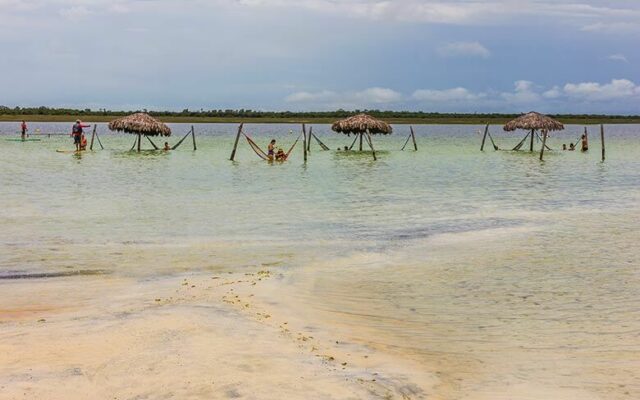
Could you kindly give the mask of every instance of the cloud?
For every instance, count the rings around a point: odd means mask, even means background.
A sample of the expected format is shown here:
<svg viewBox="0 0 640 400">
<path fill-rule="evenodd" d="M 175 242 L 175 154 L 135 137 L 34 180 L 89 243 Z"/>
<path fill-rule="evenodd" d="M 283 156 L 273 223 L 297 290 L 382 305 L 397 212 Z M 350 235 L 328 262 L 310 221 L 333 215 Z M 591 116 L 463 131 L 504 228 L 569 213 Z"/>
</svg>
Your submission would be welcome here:
<svg viewBox="0 0 640 400">
<path fill-rule="evenodd" d="M 438 49 L 438 54 L 444 57 L 480 57 L 485 59 L 489 57 L 491 53 L 488 49 L 478 42 L 453 42 L 440 46 Z"/>
<path fill-rule="evenodd" d="M 549 99 L 554 99 L 558 98 L 562 96 L 562 91 L 560 87 L 556 86 L 555 86 L 550 89 L 546 91 L 543 93 L 543 97 Z"/>
<path fill-rule="evenodd" d="M 73 6 L 68 8 L 65 8 L 59 11 L 59 14 L 65 18 L 70 19 L 79 19 L 87 16 L 92 13 L 84 6 Z"/>
<path fill-rule="evenodd" d="M 412 95 L 412 99 L 419 101 L 432 102 L 450 102 L 473 101 L 487 96 L 483 93 L 474 93 L 463 87 L 442 90 L 438 90 L 420 89 L 415 91 Z"/>
<path fill-rule="evenodd" d="M 618 61 L 627 63 L 628 61 L 628 60 L 625 55 L 621 54 L 614 54 L 607 57 L 608 59 L 614 61 Z"/>
<path fill-rule="evenodd" d="M 535 91 L 533 82 L 525 80 L 520 80 L 515 82 L 514 83 L 514 92 L 510 92 L 502 93 L 501 97 L 507 101 L 507 102 L 520 104 L 523 103 L 534 103 L 539 102 L 541 98 L 540 94 Z"/>
<path fill-rule="evenodd" d="M 388 88 L 373 87 L 356 93 L 354 95 L 355 98 L 360 99 L 364 102 L 379 104 L 384 103 L 392 103 L 400 101 L 403 97 L 400 93 Z"/>
<path fill-rule="evenodd" d="M 285 99 L 285 101 L 290 103 L 309 102 L 321 102 L 334 99 L 339 95 L 333 91 L 326 91 L 314 92 L 301 91 L 288 95 Z"/>
<path fill-rule="evenodd" d="M 613 79 L 610 83 L 604 84 L 594 82 L 572 83 L 566 84 L 563 89 L 565 95 L 570 97 L 588 101 L 598 101 L 629 98 L 640 96 L 640 87 L 633 82 L 627 79 Z"/>
<path fill-rule="evenodd" d="M 373 87 L 358 91 L 352 91 L 340 93 L 328 90 L 324 90 L 315 92 L 301 91 L 293 93 L 285 97 L 285 102 L 290 103 L 302 103 L 312 105 L 327 107 L 347 107 L 360 108 L 373 105 L 388 104 L 396 103 L 403 100 L 403 95 L 400 93 L 391 89 L 378 87 Z"/>
<path fill-rule="evenodd" d="M 612 21 L 608 22 L 598 22 L 584 26 L 580 29 L 585 32 L 590 32 L 612 34 L 634 34 L 640 32 L 640 21 L 629 22 L 621 21 Z"/>
</svg>

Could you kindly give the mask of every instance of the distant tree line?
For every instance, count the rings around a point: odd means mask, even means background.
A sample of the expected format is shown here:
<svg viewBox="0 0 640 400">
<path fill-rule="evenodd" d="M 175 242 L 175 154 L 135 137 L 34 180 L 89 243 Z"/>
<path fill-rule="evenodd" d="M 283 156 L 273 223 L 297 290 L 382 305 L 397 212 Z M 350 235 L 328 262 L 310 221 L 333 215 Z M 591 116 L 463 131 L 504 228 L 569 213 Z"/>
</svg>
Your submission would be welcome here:
<svg viewBox="0 0 640 400">
<path fill-rule="evenodd" d="M 258 119 L 263 118 L 343 118 L 363 112 L 382 119 L 451 119 L 478 118 L 494 119 L 515 118 L 520 114 L 480 113 L 446 113 L 415 111 L 388 111 L 373 109 L 355 110 L 349 111 L 341 109 L 333 111 L 305 111 L 301 112 L 283 111 L 260 111 L 248 109 L 240 109 L 194 110 L 184 109 L 180 111 L 150 111 L 145 109 L 124 111 L 101 109 L 94 110 L 89 108 L 83 109 L 41 107 L 14 107 L 0 106 L 0 115 L 82 115 L 122 116 L 137 112 L 146 112 L 153 116 L 160 117 L 209 117 Z M 622 115 L 565 114 L 551 115 L 556 118 L 578 119 L 619 120 L 631 120 L 640 118 L 640 116 Z"/>
</svg>

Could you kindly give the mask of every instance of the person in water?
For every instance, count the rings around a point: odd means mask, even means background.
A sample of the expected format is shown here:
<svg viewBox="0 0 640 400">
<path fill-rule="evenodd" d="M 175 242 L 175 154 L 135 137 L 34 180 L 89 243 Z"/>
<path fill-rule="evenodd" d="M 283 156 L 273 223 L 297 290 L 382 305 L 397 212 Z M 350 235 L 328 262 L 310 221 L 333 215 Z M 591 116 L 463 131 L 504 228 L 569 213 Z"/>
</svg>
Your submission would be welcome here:
<svg viewBox="0 0 640 400">
<path fill-rule="evenodd" d="M 584 152 L 588 151 L 588 139 L 586 134 L 583 134 L 581 137 L 581 151 Z"/>
<path fill-rule="evenodd" d="M 275 155 L 275 160 L 278 161 L 284 161 L 287 159 L 287 155 L 286 154 L 281 147 L 280 147 Z"/>
<path fill-rule="evenodd" d="M 26 122 L 23 119 L 21 122 L 21 140 L 25 140 L 27 136 L 27 130 L 28 130 Z"/>
<path fill-rule="evenodd" d="M 563 144 L 562 150 L 565 151 L 567 150 L 567 145 L 565 144 Z"/>
<path fill-rule="evenodd" d="M 274 139 L 272 139 L 268 146 L 268 154 L 267 152 L 268 159 L 272 161 L 274 158 L 275 154 L 275 150 L 276 140 Z"/>
<path fill-rule="evenodd" d="M 80 149 L 81 151 L 85 151 L 87 146 L 87 141 L 86 137 L 83 132 L 83 134 L 81 136 Z"/>
<path fill-rule="evenodd" d="M 76 147 L 76 151 L 80 151 L 81 149 L 81 144 L 83 133 L 84 133 L 83 128 L 87 128 L 91 126 L 89 125 L 83 125 L 81 121 L 78 118 L 72 128 L 72 135 L 74 139 L 74 143 Z"/>
<path fill-rule="evenodd" d="M 164 145 L 163 151 L 164 149 L 164 151 L 168 151 L 172 149 L 171 148 L 168 143 L 169 142 L 165 142 Z"/>
<path fill-rule="evenodd" d="M 569 151 L 574 151 L 575 149 L 575 145 L 572 143 L 570 143 L 569 147 Z"/>
</svg>

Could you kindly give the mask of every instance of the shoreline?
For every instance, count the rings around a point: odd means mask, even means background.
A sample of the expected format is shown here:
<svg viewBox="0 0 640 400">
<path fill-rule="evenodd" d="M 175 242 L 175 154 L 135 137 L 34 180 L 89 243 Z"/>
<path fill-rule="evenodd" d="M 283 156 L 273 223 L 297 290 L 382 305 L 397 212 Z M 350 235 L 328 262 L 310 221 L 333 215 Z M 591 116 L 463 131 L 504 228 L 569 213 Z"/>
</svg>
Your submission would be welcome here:
<svg viewBox="0 0 640 400">
<path fill-rule="evenodd" d="M 395 398 L 414 399 L 431 398 L 436 379 L 418 365 L 332 335 L 329 327 L 317 329 L 318 321 L 297 320 L 282 308 L 255 299 L 275 284 L 282 291 L 285 286 L 278 283 L 286 272 L 270 267 L 247 272 L 189 273 L 141 281 L 115 276 L 105 278 L 71 277 L 0 282 L 9 300 L 0 310 L 0 386 L 7 398 L 77 399 L 102 395 L 117 398 L 176 396 L 180 398 L 205 395 L 214 398 L 254 397 L 279 399 L 308 397 L 334 399 L 361 398 Z M 37 299 L 23 296 L 34 289 L 42 295 Z M 77 292 L 71 296 L 59 296 L 75 287 Z"/>
<path fill-rule="evenodd" d="M 206 123 L 235 123 L 258 124 L 331 124 L 340 118 L 309 118 L 293 117 L 289 118 L 267 117 L 207 117 L 157 116 L 160 121 L 167 123 L 191 123 L 195 124 Z M 391 124 L 406 125 L 410 124 L 421 125 L 482 125 L 486 124 L 495 125 L 503 125 L 511 119 L 507 117 L 472 117 L 462 116 L 460 117 L 413 118 L 385 118 L 385 121 Z M 0 116 L 0 122 L 19 122 L 23 120 L 30 122 L 73 122 L 78 118 L 89 123 L 105 123 L 122 116 L 108 115 L 77 114 L 73 115 L 30 115 L 6 114 Z M 565 118 L 559 117 L 564 124 L 573 125 L 597 125 L 601 124 L 612 125 L 619 125 L 640 124 L 640 117 L 620 117 L 602 118 L 597 116 L 578 118 L 573 117 Z"/>
</svg>

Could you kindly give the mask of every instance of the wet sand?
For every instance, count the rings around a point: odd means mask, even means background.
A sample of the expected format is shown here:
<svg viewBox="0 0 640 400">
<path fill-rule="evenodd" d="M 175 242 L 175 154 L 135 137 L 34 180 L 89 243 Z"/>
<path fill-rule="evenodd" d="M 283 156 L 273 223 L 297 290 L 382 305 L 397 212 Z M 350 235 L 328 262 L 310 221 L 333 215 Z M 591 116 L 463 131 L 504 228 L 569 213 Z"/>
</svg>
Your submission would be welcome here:
<svg viewBox="0 0 640 400">
<path fill-rule="evenodd" d="M 75 399 L 248 398 L 263 399 L 308 398 L 324 399 L 391 398 L 426 399 L 437 379 L 411 361 L 388 356 L 367 347 L 350 342 L 309 320 L 300 320 L 286 314 L 288 310 L 254 299 L 262 292 L 268 298 L 283 276 L 277 271 L 263 269 L 242 273 L 201 273 L 142 280 L 112 276 L 75 276 L 59 278 L 2 281 L 3 302 L 0 312 L 0 390 L 3 399 Z"/>
</svg>

